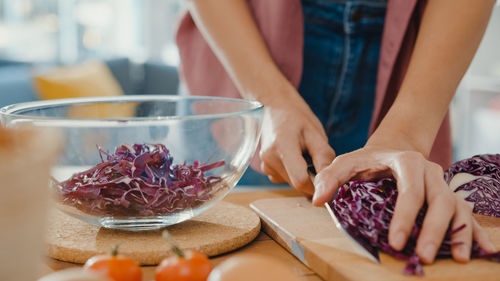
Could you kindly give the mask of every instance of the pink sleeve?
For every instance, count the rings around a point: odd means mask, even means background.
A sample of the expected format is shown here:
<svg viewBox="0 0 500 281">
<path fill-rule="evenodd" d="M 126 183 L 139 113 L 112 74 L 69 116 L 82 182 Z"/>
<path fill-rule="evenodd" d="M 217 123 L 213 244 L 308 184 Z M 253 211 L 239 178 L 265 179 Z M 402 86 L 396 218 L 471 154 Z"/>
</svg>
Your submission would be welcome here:
<svg viewBox="0 0 500 281">
<path fill-rule="evenodd" d="M 298 87 L 302 73 L 303 41 L 303 18 L 300 0 L 250 0 L 249 5 L 266 44 L 276 64 L 294 86 Z M 197 28 L 190 14 L 186 13 L 181 20 L 177 32 L 176 39 L 181 59 L 180 70 L 180 75 L 190 94 L 194 95 L 228 97 L 235 98 L 241 97 L 225 70 Z M 260 171 L 260 160 L 257 153 L 252 162 L 252 166 L 255 170 Z"/>
</svg>

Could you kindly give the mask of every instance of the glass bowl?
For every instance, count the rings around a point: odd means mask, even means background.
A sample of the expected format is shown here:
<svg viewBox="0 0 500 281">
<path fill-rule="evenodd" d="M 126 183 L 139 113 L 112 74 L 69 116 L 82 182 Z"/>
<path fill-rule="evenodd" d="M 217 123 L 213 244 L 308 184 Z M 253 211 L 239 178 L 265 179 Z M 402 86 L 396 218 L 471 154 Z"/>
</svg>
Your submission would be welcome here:
<svg viewBox="0 0 500 281">
<path fill-rule="evenodd" d="M 258 144 L 261 128 L 263 106 L 257 102 L 238 99 L 185 96 L 141 96 L 132 96 L 81 98 L 31 102 L 12 105 L 0 109 L 1 122 L 4 127 L 32 126 L 59 130 L 63 136 L 63 153 L 52 170 L 51 192 L 58 208 L 70 215 L 90 223 L 108 228 L 132 230 L 144 230 L 155 229 L 185 221 L 203 212 L 220 200 L 234 187 L 248 166 Z"/>
</svg>

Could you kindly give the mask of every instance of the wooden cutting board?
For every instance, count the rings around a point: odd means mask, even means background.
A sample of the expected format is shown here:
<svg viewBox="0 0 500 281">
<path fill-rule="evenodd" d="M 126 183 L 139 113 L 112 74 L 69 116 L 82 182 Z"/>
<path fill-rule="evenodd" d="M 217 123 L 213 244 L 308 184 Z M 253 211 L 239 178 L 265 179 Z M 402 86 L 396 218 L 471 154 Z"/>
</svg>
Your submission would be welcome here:
<svg viewBox="0 0 500 281">
<path fill-rule="evenodd" d="M 130 257 L 142 265 L 156 265 L 164 258 L 172 254 L 170 245 L 162 236 L 162 230 L 133 232 L 101 228 L 87 223 L 72 217 L 58 210 L 53 210 L 49 215 L 47 239 L 47 252 L 49 257 L 59 260 L 76 263 L 85 263 L 87 259 L 98 254 L 108 253 L 116 244 L 120 244 L 119 252 Z M 219 202 L 209 210 L 192 219 L 166 228 L 182 250 L 195 250 L 210 256 L 216 256 L 239 248 L 251 242 L 260 232 L 260 219 L 253 211 L 247 208 L 226 202 Z"/>
<path fill-rule="evenodd" d="M 425 277 L 408 276 L 401 274 L 406 263 L 380 252 L 381 264 L 377 264 L 365 257 L 360 255 L 358 250 L 335 226 L 330 216 L 325 208 L 315 207 L 305 197 L 293 197 L 291 198 L 261 199 L 252 203 L 251 208 L 256 211 L 261 218 L 264 231 L 325 280 L 347 280 L 351 281 L 366 280 L 426 280 L 482 280 L 500 280 L 500 263 L 481 260 L 474 260 L 464 265 L 457 263 L 450 259 L 436 261 L 433 265 L 424 266 Z M 496 247 L 500 249 L 500 219 L 477 215 L 476 219 L 487 231 Z"/>
</svg>

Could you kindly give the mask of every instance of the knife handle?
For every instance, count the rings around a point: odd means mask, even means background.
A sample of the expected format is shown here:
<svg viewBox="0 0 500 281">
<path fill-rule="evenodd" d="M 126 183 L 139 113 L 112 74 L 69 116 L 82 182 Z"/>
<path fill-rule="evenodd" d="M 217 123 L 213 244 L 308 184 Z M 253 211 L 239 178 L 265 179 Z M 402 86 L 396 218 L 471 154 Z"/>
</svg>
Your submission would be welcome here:
<svg viewBox="0 0 500 281">
<path fill-rule="evenodd" d="M 316 175 L 317 174 L 314 166 L 313 163 L 312 159 L 308 152 L 304 152 L 303 155 L 302 155 L 307 164 L 307 170 L 312 181 Z"/>
</svg>

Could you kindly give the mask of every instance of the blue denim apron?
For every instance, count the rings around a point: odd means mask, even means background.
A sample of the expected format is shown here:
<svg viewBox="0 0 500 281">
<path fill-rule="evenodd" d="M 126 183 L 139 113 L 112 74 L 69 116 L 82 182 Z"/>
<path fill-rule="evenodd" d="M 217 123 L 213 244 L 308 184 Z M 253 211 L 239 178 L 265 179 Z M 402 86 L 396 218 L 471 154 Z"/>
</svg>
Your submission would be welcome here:
<svg viewBox="0 0 500 281">
<path fill-rule="evenodd" d="M 352 151 L 362 147 L 366 143 L 373 110 L 378 62 L 386 8 L 386 0 L 302 0 L 305 25 L 303 74 L 299 89 L 299 92 L 322 123 L 329 139 L 329 143 L 338 155 Z M 266 176 L 261 176 L 249 168 L 239 183 L 253 185 L 270 184 Z"/>
<path fill-rule="evenodd" d="M 374 102 L 376 78 L 383 26 L 385 17 L 386 1 L 366 0 L 337 1 L 329 0 L 302 0 L 305 22 L 304 69 L 299 91 L 323 125 L 329 138 L 329 143 L 338 155 L 352 151 L 362 147 L 367 140 Z"/>
</svg>

